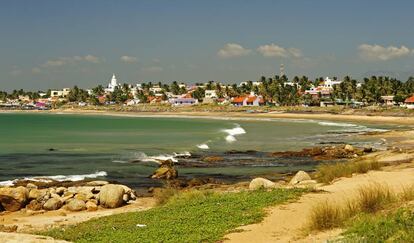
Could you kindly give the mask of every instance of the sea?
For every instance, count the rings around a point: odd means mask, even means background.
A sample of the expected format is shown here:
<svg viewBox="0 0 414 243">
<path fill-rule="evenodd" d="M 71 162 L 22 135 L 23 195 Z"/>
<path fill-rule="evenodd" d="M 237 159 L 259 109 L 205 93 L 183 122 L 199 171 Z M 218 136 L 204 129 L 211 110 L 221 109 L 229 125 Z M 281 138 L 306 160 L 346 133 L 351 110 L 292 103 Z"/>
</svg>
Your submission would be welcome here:
<svg viewBox="0 0 414 243">
<path fill-rule="evenodd" d="M 371 146 L 381 149 L 385 141 L 362 134 L 369 132 L 382 132 L 392 129 L 405 129 L 401 127 L 387 125 L 324 121 L 318 120 L 250 118 L 194 117 L 159 117 L 129 116 L 42 113 L 0 113 L 0 185 L 11 185 L 17 179 L 30 179 L 49 178 L 61 181 L 65 180 L 100 179 L 114 181 L 128 185 L 133 188 L 140 189 L 162 185 L 162 181 L 149 178 L 157 167 L 160 160 L 170 159 L 177 163 L 178 174 L 182 178 L 190 178 L 201 177 L 212 178 L 226 182 L 235 182 L 266 174 L 294 172 L 300 169 L 311 170 L 318 163 L 310 158 L 277 158 L 269 156 L 269 153 L 279 151 L 294 151 L 313 146 L 326 146 L 347 143 L 357 146 Z M 225 159 L 221 163 L 208 164 L 202 159 L 209 156 L 219 156 Z M 181 161 L 186 163 L 180 166 Z"/>
</svg>

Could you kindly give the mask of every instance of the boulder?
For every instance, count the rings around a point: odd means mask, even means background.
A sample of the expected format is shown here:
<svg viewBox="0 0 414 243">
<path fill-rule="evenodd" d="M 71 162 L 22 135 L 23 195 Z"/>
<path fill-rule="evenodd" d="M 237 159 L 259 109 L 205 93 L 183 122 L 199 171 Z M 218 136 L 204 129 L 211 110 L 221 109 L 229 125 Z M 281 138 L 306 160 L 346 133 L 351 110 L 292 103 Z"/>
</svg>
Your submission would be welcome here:
<svg viewBox="0 0 414 243">
<path fill-rule="evenodd" d="M 295 184 L 295 187 L 304 188 L 315 188 L 317 185 L 318 184 L 317 181 L 313 180 L 305 180 L 303 181 L 298 182 L 300 183 Z"/>
<path fill-rule="evenodd" d="M 96 180 L 98 181 L 91 181 L 86 183 L 87 186 L 103 186 L 108 184 L 110 183 L 106 181 L 102 181 Z"/>
<path fill-rule="evenodd" d="M 94 211 L 98 210 L 98 207 L 96 203 L 91 201 L 87 201 L 89 202 L 86 202 L 85 206 L 86 206 L 87 211 Z"/>
<path fill-rule="evenodd" d="M 56 210 L 60 208 L 63 204 L 61 200 L 59 199 L 54 198 L 50 198 L 50 199 L 46 201 L 46 202 L 43 206 L 44 209 L 49 211 L 54 210 Z"/>
<path fill-rule="evenodd" d="M 129 198 L 129 194 L 124 194 L 123 196 L 123 200 L 125 203 L 129 201 L 130 197 Z"/>
<path fill-rule="evenodd" d="M 151 177 L 151 178 L 158 179 L 165 179 L 169 180 L 170 179 L 174 179 L 178 177 L 178 173 L 176 169 L 175 169 L 173 165 L 173 161 L 169 160 L 165 160 L 167 161 L 162 161 L 162 162 L 159 168 L 155 171 Z"/>
<path fill-rule="evenodd" d="M 268 189 L 271 188 L 275 188 L 277 184 L 267 179 L 263 178 L 255 178 L 250 182 L 249 187 L 250 190 L 256 190 L 262 188 Z"/>
<path fill-rule="evenodd" d="M 63 187 L 60 187 L 56 188 L 56 193 L 60 195 L 63 195 L 67 190 L 67 188 Z"/>
<path fill-rule="evenodd" d="M 53 198 L 61 200 L 61 198 L 58 194 L 54 193 L 52 193 L 51 192 L 50 197 Z"/>
<path fill-rule="evenodd" d="M 29 199 L 41 199 L 45 198 L 49 194 L 48 189 L 31 189 L 28 196 Z"/>
<path fill-rule="evenodd" d="M 8 187 L 0 188 L 0 203 L 3 208 L 7 211 L 17 211 L 22 208 L 24 207 L 27 202 L 28 198 L 28 189 L 24 187 L 21 186 L 16 188 L 12 188 Z"/>
<path fill-rule="evenodd" d="M 77 199 L 72 199 L 67 203 L 65 208 L 70 211 L 81 211 L 86 209 L 86 205 L 84 201 Z"/>
<path fill-rule="evenodd" d="M 80 193 L 76 194 L 74 198 L 77 199 L 81 200 L 85 202 L 89 200 L 90 199 L 94 198 L 94 194 L 93 194 L 90 192 L 86 194 L 84 193 Z"/>
<path fill-rule="evenodd" d="M 43 209 L 43 203 L 39 201 L 35 200 L 32 200 L 27 206 L 26 204 L 26 209 L 34 211 L 38 211 Z"/>
<path fill-rule="evenodd" d="M 37 189 L 38 188 L 35 184 L 31 183 L 28 183 L 26 186 L 26 188 L 31 189 Z"/>
<path fill-rule="evenodd" d="M 353 146 L 348 144 L 346 144 L 344 148 L 345 151 L 349 152 L 353 152 L 355 150 Z"/>
<path fill-rule="evenodd" d="M 289 184 L 294 185 L 302 181 L 311 180 L 311 178 L 308 173 L 307 173 L 303 171 L 298 171 L 294 177 L 293 177 L 289 183 Z"/>
<path fill-rule="evenodd" d="M 99 194 L 99 200 L 100 204 L 104 207 L 111 208 L 115 208 L 120 206 L 124 203 L 123 201 L 124 189 L 122 186 L 118 185 L 111 184 L 107 184 L 101 188 L 101 190 Z"/>
</svg>

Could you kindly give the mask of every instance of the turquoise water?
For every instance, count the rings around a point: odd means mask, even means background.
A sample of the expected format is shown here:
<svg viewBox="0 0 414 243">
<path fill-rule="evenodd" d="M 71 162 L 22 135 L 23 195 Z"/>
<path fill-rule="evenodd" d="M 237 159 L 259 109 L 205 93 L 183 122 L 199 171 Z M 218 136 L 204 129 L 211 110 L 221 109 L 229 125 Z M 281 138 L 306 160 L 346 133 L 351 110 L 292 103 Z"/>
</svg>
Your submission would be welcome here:
<svg viewBox="0 0 414 243">
<path fill-rule="evenodd" d="M 297 150 L 322 143 L 348 142 L 359 144 L 376 142 L 364 139 L 354 135 L 366 131 L 391 128 L 386 126 L 297 120 L 245 120 L 241 119 L 229 120 L 220 119 L 135 117 L 45 114 L 12 114 L 2 113 L 0 119 L 0 181 L 29 177 L 62 175 L 71 176 L 91 174 L 91 177 L 100 175 L 107 179 L 120 181 L 136 187 L 145 187 L 160 183 L 148 178 L 157 165 L 150 162 L 152 156 L 164 155 L 168 157 L 174 153 L 182 153 L 187 152 L 201 156 L 216 154 L 222 155 L 228 150 L 254 150 L 265 152 L 288 150 Z M 230 157 L 231 163 L 225 163 L 221 166 L 202 168 L 187 166 L 179 169 L 180 175 L 189 177 L 206 175 L 207 176 L 243 178 L 265 173 L 295 170 L 295 166 L 283 166 L 283 161 L 266 158 L 262 153 L 258 156 L 234 155 Z M 239 161 L 250 161 L 254 161 L 250 164 L 238 164 Z M 194 158 L 195 165 L 199 162 Z"/>
</svg>

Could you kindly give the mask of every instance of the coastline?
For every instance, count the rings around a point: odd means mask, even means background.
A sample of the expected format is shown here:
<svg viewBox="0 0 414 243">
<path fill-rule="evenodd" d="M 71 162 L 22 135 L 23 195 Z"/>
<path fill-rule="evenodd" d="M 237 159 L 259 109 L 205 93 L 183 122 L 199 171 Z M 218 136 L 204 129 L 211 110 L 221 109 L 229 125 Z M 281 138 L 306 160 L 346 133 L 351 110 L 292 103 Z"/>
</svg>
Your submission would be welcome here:
<svg viewBox="0 0 414 243">
<path fill-rule="evenodd" d="M 393 116 L 366 115 L 348 114 L 315 113 L 302 113 L 280 112 L 258 113 L 250 113 L 239 111 L 226 112 L 208 111 L 176 111 L 172 112 L 168 111 L 157 112 L 151 111 L 146 112 L 128 111 L 111 111 L 74 109 L 57 109 L 53 110 L 44 111 L 30 110 L 0 110 L 0 113 L 28 113 L 51 114 L 85 115 L 102 115 L 109 116 L 132 117 L 151 117 L 174 118 L 197 118 L 220 119 L 248 119 L 255 120 L 278 119 L 307 120 L 321 120 L 343 122 L 355 122 L 360 123 L 362 122 L 374 124 L 407 125 L 414 125 L 414 117 L 410 116 L 399 117 Z"/>
</svg>

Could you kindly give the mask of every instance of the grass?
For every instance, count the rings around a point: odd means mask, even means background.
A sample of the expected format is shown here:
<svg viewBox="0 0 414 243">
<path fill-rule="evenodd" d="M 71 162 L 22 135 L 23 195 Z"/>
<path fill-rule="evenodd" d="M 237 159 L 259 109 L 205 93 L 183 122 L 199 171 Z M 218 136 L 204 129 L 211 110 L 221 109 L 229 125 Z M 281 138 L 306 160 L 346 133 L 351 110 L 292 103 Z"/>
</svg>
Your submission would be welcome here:
<svg viewBox="0 0 414 243">
<path fill-rule="evenodd" d="M 226 234 L 240 226 L 260 222 L 265 215 L 264 208 L 272 205 L 284 203 L 290 200 L 298 198 L 306 190 L 296 189 L 276 189 L 271 191 L 258 190 L 254 191 L 246 191 L 235 193 L 219 193 L 194 191 L 175 194 L 162 206 L 145 211 L 115 215 L 92 220 L 62 229 L 57 228 L 44 232 L 39 233 L 56 238 L 77 242 L 215 242 L 219 240 Z M 137 227 L 136 224 L 143 224 L 147 227 Z"/>
<path fill-rule="evenodd" d="M 344 226 L 347 221 L 362 213 L 372 214 L 384 209 L 388 206 L 398 202 L 405 202 L 402 200 L 404 194 L 408 193 L 408 188 L 406 193 L 397 194 L 393 192 L 386 186 L 375 183 L 371 183 L 360 188 L 356 197 L 346 202 L 345 205 L 326 201 L 325 203 L 319 204 L 312 208 L 309 220 L 308 231 L 321 231 Z"/>
<path fill-rule="evenodd" d="M 394 212 L 383 215 L 362 215 L 355 220 L 353 222 L 349 228 L 343 233 L 344 238 L 341 242 L 414 242 L 414 210 L 409 208 L 401 208 Z"/>
<path fill-rule="evenodd" d="M 377 161 L 373 160 L 356 160 L 354 161 L 344 162 L 340 162 L 328 164 L 322 164 L 317 167 L 317 172 L 316 176 L 318 181 L 324 183 L 330 183 L 335 179 L 341 177 L 349 177 L 353 175 L 351 174 L 358 173 L 366 173 L 371 170 L 379 170 L 383 165 Z"/>
</svg>

